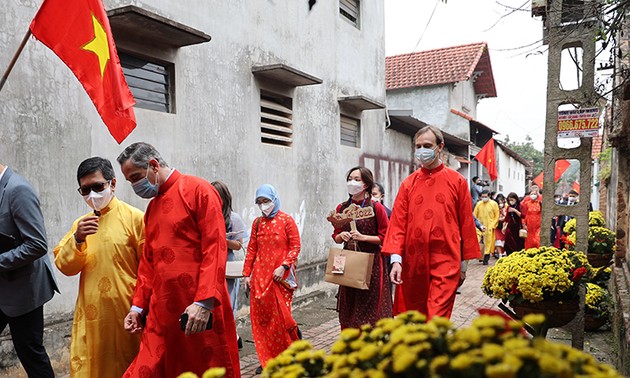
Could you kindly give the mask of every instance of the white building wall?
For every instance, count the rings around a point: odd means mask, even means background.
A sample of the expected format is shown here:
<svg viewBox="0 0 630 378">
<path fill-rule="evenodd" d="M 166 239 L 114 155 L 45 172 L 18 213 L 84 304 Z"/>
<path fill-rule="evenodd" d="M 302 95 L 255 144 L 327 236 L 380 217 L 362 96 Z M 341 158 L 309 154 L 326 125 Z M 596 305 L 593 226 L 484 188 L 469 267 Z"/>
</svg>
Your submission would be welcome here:
<svg viewBox="0 0 630 378">
<path fill-rule="evenodd" d="M 520 196 L 524 195 L 525 187 L 525 174 L 526 176 L 525 166 L 517 160 L 505 153 L 503 149 L 499 146 L 495 149 L 497 156 L 497 163 L 498 175 L 496 189 L 497 193 L 503 193 L 506 197 L 510 192 L 514 192 Z"/>
<path fill-rule="evenodd" d="M 465 113 L 474 119 L 476 119 L 477 102 L 474 87 L 474 83 L 470 80 L 456 83 L 452 84 L 450 107 L 454 109 L 461 111 Z"/>
<path fill-rule="evenodd" d="M 138 198 L 125 181 L 114 158 L 130 143 L 144 141 L 155 145 L 170 165 L 185 173 L 227 182 L 234 197 L 234 208 L 249 226 L 258 212 L 254 204 L 254 191 L 262 183 L 272 183 L 278 188 L 283 210 L 294 216 L 302 233 L 301 268 L 325 262 L 332 228 L 325 218 L 328 212 L 346 198 L 345 174 L 350 167 L 363 163 L 378 166 L 376 179 L 385 183 L 390 206 L 399 183 L 408 175 L 411 162 L 411 138 L 394 131 L 385 131 L 385 110 L 371 110 L 360 113 L 362 134 L 361 148 L 341 147 L 338 96 L 362 94 L 385 104 L 383 1 L 361 1 L 361 30 L 357 29 L 339 15 L 337 2 L 319 1 L 309 13 L 306 1 L 191 1 L 151 0 L 139 1 L 105 0 L 107 9 L 133 4 L 212 35 L 212 42 L 174 50 L 123 44 L 119 47 L 143 52 L 175 64 L 177 113 L 169 114 L 136 108 L 137 128 L 120 146 L 110 136 L 89 99 L 69 69 L 46 47 L 31 38 L 0 97 L 0 160 L 27 178 L 40 194 L 51 250 L 75 220 L 88 209 L 76 190 L 76 167 L 85 158 L 98 155 L 113 161 L 118 177 L 117 196 L 143 210 L 148 202 Z M 294 143 L 290 148 L 262 144 L 260 140 L 259 83 L 251 73 L 251 66 L 284 63 L 322 79 L 324 84 L 296 88 L 293 92 Z M 0 15 L 0 58 L 0 68 L 6 66 L 42 1 L 28 2 L 6 2 Z M 62 292 L 47 305 L 47 314 L 69 313 L 74 309 L 78 279 L 64 277 L 57 273 Z M 320 275 L 303 279 L 302 293 L 317 289 Z"/>
</svg>

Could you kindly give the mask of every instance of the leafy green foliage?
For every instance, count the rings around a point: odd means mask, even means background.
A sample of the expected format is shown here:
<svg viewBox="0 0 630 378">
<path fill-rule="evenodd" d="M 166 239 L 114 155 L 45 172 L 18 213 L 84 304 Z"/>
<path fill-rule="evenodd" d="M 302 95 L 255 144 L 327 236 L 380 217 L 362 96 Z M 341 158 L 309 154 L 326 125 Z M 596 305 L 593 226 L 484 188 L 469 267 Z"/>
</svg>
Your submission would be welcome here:
<svg viewBox="0 0 630 378">
<path fill-rule="evenodd" d="M 533 162 L 534 167 L 533 170 L 533 177 L 535 177 L 543 171 L 544 167 L 544 159 L 543 152 L 538 150 L 534 146 L 533 139 L 528 135 L 526 137 L 524 142 L 511 142 L 507 134 L 503 142 L 503 143 L 516 152 L 525 159 Z"/>
</svg>

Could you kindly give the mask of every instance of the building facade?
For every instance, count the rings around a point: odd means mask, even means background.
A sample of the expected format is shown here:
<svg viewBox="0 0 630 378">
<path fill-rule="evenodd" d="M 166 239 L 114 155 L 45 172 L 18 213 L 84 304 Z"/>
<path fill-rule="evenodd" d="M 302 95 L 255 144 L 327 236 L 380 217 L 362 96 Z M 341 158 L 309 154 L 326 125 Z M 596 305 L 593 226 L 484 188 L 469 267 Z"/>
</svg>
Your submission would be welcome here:
<svg viewBox="0 0 630 378">
<path fill-rule="evenodd" d="M 141 140 L 153 144 L 162 154 L 168 164 L 188 174 L 226 182 L 234 197 L 234 208 L 249 226 L 260 212 L 254 203 L 255 188 L 267 182 L 276 186 L 282 201 L 282 210 L 295 216 L 303 239 L 298 272 L 301 284 L 297 297 L 327 288 L 322 280 L 332 227 L 324 218 L 338 203 L 347 199 L 345 176 L 348 169 L 361 164 L 374 170 L 377 180 L 384 183 L 390 207 L 400 183 L 410 172 L 412 162 L 411 137 L 395 130 L 386 130 L 384 28 L 383 1 L 317 2 L 310 10 L 307 0 L 195 2 L 104 0 L 127 80 L 138 103 L 135 109 L 138 126 L 120 146 L 112 139 L 82 87 L 67 67 L 42 44 L 31 38 L 0 96 L 0 160 L 28 179 L 40 194 L 51 251 L 75 219 L 89 210 L 77 192 L 76 169 L 81 161 L 94 155 L 114 160 L 128 144 Z M 0 48 L 6 52 L 15 51 L 42 1 L 6 3 L 0 16 Z M 51 324 L 71 319 L 79 280 L 57 274 L 62 292 L 44 308 Z M 148 202 L 136 197 L 115 163 L 118 182 L 116 196 L 144 210 Z M 11 54 L 0 56 L 0 67 L 7 67 Z"/>
</svg>

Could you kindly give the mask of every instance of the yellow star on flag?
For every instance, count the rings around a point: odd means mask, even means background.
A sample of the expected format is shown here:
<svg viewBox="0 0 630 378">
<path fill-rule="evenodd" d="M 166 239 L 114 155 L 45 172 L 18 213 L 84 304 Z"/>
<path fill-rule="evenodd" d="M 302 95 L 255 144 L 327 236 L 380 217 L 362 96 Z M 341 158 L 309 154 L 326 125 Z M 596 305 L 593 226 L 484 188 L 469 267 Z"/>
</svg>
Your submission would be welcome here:
<svg viewBox="0 0 630 378">
<path fill-rule="evenodd" d="M 90 51 L 97 55 L 99 62 L 101 77 L 101 79 L 104 75 L 105 68 L 110 58 L 109 44 L 108 43 L 107 34 L 101 24 L 96 17 L 92 13 L 92 17 L 94 32 L 94 38 L 89 42 L 82 46 L 82 50 Z"/>
</svg>

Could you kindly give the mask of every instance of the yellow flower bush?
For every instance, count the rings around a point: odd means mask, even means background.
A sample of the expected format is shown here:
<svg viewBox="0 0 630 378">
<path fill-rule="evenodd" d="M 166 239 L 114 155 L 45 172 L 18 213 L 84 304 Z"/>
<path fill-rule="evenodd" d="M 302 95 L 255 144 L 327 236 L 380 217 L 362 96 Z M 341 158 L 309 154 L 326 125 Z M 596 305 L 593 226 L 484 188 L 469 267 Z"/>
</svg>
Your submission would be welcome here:
<svg viewBox="0 0 630 378">
<path fill-rule="evenodd" d="M 603 214 L 598 210 L 589 212 L 589 227 L 605 227 L 605 220 Z M 568 221 L 564 226 L 563 230 L 565 234 L 570 234 L 576 231 L 576 219 L 574 218 Z"/>
<path fill-rule="evenodd" d="M 548 299 L 559 300 L 577 298 L 579 284 L 583 277 L 588 277 L 591 267 L 584 253 L 543 246 L 539 248 L 533 248 L 514 253 L 497 261 L 495 265 L 487 270 L 483 279 L 482 288 L 487 295 L 496 298 L 517 303 L 528 301 L 534 303 Z"/>
<path fill-rule="evenodd" d="M 609 314 L 609 310 L 612 300 L 609 292 L 604 288 L 592 283 L 587 283 L 586 289 L 585 308 L 585 313 L 591 315 L 596 318 L 608 318 Z"/>
<path fill-rule="evenodd" d="M 328 354 L 321 350 L 314 350 L 307 341 L 296 341 L 285 351 L 275 358 L 269 361 L 262 374 L 264 378 L 336 377 L 342 378 L 367 377 L 381 378 L 390 377 L 544 377 L 621 377 L 612 367 L 599 363 L 592 356 L 563 344 L 556 344 L 537 337 L 532 339 L 520 333 L 524 323 L 517 321 L 507 321 L 503 318 L 483 315 L 474 320 L 470 327 L 456 329 L 449 320 L 437 317 L 428 322 L 425 316 L 411 310 L 393 319 L 380 319 L 375 327 L 364 326 L 360 329 L 347 329 L 342 332 Z M 544 315 L 529 315 L 523 320 L 532 326 L 543 325 Z"/>
<path fill-rule="evenodd" d="M 616 236 L 613 231 L 605 227 L 605 221 L 601 212 L 597 211 L 593 211 L 589 213 L 588 253 L 605 254 L 615 252 Z M 566 239 L 565 242 L 568 250 L 569 249 L 575 250 L 576 238 L 576 220 L 573 218 L 567 222 L 563 230 L 566 235 Z"/>
</svg>

